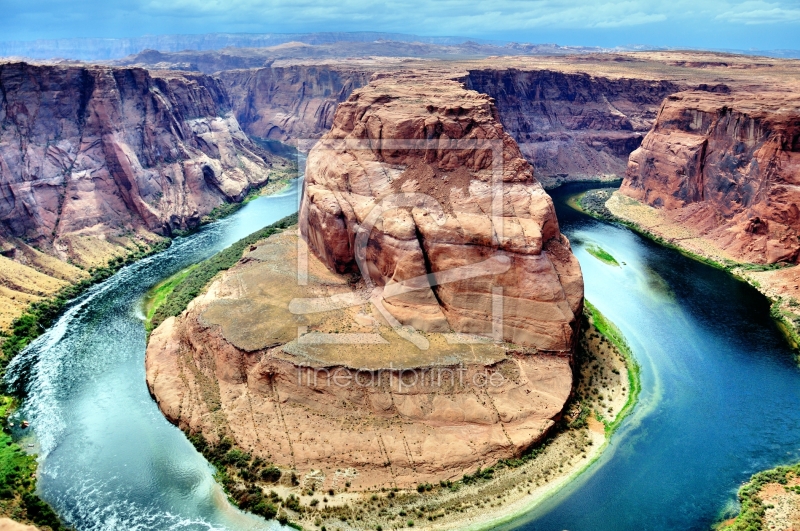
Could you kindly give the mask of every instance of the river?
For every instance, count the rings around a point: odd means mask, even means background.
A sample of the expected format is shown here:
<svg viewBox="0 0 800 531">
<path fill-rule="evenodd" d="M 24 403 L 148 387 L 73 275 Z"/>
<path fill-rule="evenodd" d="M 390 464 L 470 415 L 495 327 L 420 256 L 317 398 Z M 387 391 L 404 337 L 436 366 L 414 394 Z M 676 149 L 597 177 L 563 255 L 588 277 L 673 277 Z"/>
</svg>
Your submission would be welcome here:
<svg viewBox="0 0 800 531">
<path fill-rule="evenodd" d="M 708 530 L 723 509 L 731 509 L 738 485 L 758 470 L 800 459 L 800 375 L 789 349 L 769 315 L 767 302 L 753 289 L 727 275 L 650 242 L 627 229 L 590 218 L 567 207 L 565 199 L 588 186 L 570 184 L 553 192 L 562 229 L 569 236 L 584 271 L 587 297 L 624 332 L 641 366 L 642 390 L 637 408 L 617 431 L 603 456 L 575 481 L 525 517 L 504 528 L 544 531 Z M 173 244 L 167 251 L 127 267 L 77 300 L 57 323 L 11 364 L 7 375 L 12 384 L 22 385 L 19 376 L 27 373 L 28 398 L 20 414 L 31 421 L 34 449 L 40 456 L 39 482 L 41 494 L 66 522 L 81 530 L 256 530 L 277 528 L 277 524 L 244 514 L 229 505 L 208 464 L 178 429 L 166 421 L 147 392 L 144 370 L 145 333 L 139 304 L 149 287 L 190 264 L 202 260 L 244 236 L 297 210 L 300 180 L 280 195 L 258 198 L 233 215 Z M 613 268 L 585 252 L 586 244 L 598 244 L 624 265 Z"/>
<path fill-rule="evenodd" d="M 565 200 L 590 185 L 568 185 L 551 192 L 563 232 L 569 237 L 584 274 L 586 296 L 624 332 L 641 367 L 642 390 L 636 410 L 619 428 L 603 456 L 582 476 L 530 514 L 508 527 L 528 531 L 582 531 L 709 530 L 723 511 L 733 511 L 738 486 L 759 470 L 800 460 L 800 373 L 788 346 L 769 314 L 769 304 L 756 290 L 726 274 L 660 246 L 624 227 L 599 221 L 571 209 Z M 599 245 L 624 265 L 616 267 L 603 263 L 584 250 L 589 243 Z"/>
<path fill-rule="evenodd" d="M 28 375 L 28 397 L 18 415 L 29 419 L 36 438 L 22 441 L 39 455 L 39 487 L 41 496 L 52 505 L 62 519 L 79 530 L 129 531 L 178 530 L 235 530 L 250 531 L 279 528 L 278 524 L 243 513 L 231 506 L 220 486 L 214 481 L 212 468 L 179 430 L 165 419 L 150 396 L 145 381 L 144 355 L 146 343 L 141 300 L 152 286 L 189 265 L 205 259 L 251 233 L 296 211 L 302 180 L 297 179 L 281 194 L 256 198 L 234 214 L 187 237 L 176 239 L 168 250 L 121 269 L 116 275 L 88 291 L 43 335 L 9 366 L 7 379 L 15 386 L 21 374 Z"/>
</svg>

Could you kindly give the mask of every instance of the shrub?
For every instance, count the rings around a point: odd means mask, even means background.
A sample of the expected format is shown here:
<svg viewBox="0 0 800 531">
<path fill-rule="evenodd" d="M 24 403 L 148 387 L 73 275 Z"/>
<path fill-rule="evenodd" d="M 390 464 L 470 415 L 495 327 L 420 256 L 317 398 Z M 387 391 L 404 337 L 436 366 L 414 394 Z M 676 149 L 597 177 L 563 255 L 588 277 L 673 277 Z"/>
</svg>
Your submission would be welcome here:
<svg viewBox="0 0 800 531">
<path fill-rule="evenodd" d="M 251 457 L 250 455 L 238 449 L 232 449 L 226 454 L 225 459 L 225 463 L 233 465 L 241 468 L 245 467 L 249 464 Z"/>
<path fill-rule="evenodd" d="M 299 499 L 295 495 L 291 494 L 285 499 L 284 505 L 286 508 L 296 512 L 302 512 L 303 508 L 300 503 Z"/>
<path fill-rule="evenodd" d="M 265 481 L 274 483 L 278 481 L 281 477 L 282 473 L 278 468 L 273 465 L 270 465 L 262 470 L 260 474 L 261 479 Z"/>
</svg>

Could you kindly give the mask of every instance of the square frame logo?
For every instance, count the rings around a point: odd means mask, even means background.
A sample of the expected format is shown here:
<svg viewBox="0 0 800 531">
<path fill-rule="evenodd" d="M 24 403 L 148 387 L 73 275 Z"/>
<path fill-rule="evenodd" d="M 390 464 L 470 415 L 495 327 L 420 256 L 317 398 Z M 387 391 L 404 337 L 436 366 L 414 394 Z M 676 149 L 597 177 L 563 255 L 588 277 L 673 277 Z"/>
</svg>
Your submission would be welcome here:
<svg viewBox="0 0 800 531">
<path fill-rule="evenodd" d="M 438 200 L 429 194 L 414 192 L 391 193 L 379 198 L 364 218 L 359 222 L 354 242 L 354 258 L 366 287 L 365 291 L 315 298 L 297 298 L 290 301 L 289 309 L 291 313 L 299 315 L 339 310 L 370 304 L 376 309 L 397 335 L 423 351 L 430 347 L 428 339 L 411 325 L 403 325 L 384 307 L 383 300 L 403 294 L 481 276 L 502 274 L 510 268 L 511 259 L 499 249 L 504 241 L 503 152 L 503 139 L 394 139 L 368 140 L 346 139 L 310 139 L 298 142 L 298 146 L 313 146 L 308 152 L 309 159 L 324 150 L 336 153 L 364 151 L 376 152 L 423 151 L 474 153 L 481 151 L 491 154 L 490 170 L 491 180 L 491 218 L 495 251 L 492 256 L 480 262 L 445 270 L 432 272 L 385 286 L 377 286 L 371 278 L 367 265 L 366 251 L 372 230 L 384 213 L 397 209 L 423 208 L 440 226 L 446 222 L 447 215 Z M 443 334 L 449 344 L 471 344 L 487 342 L 503 342 L 503 288 L 495 285 L 492 289 L 491 337 L 487 337 L 458 333 Z M 297 342 L 301 344 L 384 344 L 389 343 L 378 333 L 339 333 L 309 332 L 307 327 L 299 326 Z M 298 238 L 297 284 L 303 286 L 308 284 L 309 246 L 301 233 Z M 341 204 L 345 200 L 339 191 L 331 190 Z M 299 209 L 304 201 L 305 183 L 299 198 Z"/>
</svg>

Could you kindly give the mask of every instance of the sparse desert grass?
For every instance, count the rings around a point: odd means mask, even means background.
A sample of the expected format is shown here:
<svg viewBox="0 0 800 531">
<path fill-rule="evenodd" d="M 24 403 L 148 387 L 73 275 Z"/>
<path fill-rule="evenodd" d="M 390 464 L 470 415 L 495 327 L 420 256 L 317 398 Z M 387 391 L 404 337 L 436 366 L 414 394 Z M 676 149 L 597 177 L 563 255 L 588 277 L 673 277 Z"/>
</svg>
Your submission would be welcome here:
<svg viewBox="0 0 800 531">
<path fill-rule="evenodd" d="M 256 242 L 290 226 L 297 223 L 297 214 L 293 214 L 238 241 L 214 256 L 196 265 L 191 275 L 186 275 L 172 286 L 170 291 L 166 294 L 162 303 L 154 309 L 152 317 L 149 323 L 149 329 L 153 330 L 168 317 L 179 315 L 195 297 L 197 297 L 210 280 L 221 271 L 229 269 L 240 259 L 245 249 Z"/>
</svg>

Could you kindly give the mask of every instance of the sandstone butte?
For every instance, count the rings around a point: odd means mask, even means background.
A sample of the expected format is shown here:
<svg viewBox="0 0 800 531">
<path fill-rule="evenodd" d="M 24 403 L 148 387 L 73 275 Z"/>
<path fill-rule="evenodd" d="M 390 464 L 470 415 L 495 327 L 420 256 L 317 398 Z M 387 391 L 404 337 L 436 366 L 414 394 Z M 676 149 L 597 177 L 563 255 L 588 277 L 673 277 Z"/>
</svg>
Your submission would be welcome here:
<svg viewBox="0 0 800 531">
<path fill-rule="evenodd" d="M 241 200 L 250 189 L 269 181 L 273 157 L 253 143 L 240 128 L 230 109 L 228 98 L 218 81 L 206 75 L 150 72 L 137 68 L 113 68 L 97 66 L 38 66 L 21 63 L 0 64 L 0 86 L 3 96 L 0 108 L 0 328 L 8 325 L 30 302 L 53 293 L 60 288 L 85 276 L 85 268 L 106 264 L 108 259 L 145 247 L 176 230 L 196 226 L 202 217 L 222 203 Z"/>
<path fill-rule="evenodd" d="M 796 91 L 764 90 L 756 93 L 743 90 L 723 93 L 688 91 L 669 96 L 663 103 L 653 127 L 639 148 L 631 154 L 621 193 L 662 210 L 668 222 L 689 228 L 694 236 L 704 239 L 735 261 L 756 263 L 797 262 L 800 250 L 800 96 Z"/>
<path fill-rule="evenodd" d="M 504 131 L 491 98 L 467 89 L 447 72 L 409 71 L 376 77 L 337 108 L 332 129 L 309 154 L 299 230 L 289 229 L 251 247 L 237 265 L 220 276 L 178 318 L 169 318 L 152 333 L 146 354 L 147 382 L 159 406 L 170 421 L 213 442 L 229 436 L 237 446 L 298 475 L 302 486 L 334 488 L 347 481 L 354 489 L 412 485 L 456 478 L 504 458 L 516 456 L 540 440 L 561 414 L 573 384 L 571 364 L 583 301 L 581 269 L 558 225 L 553 205 L 511 137 Z M 391 144 L 404 139 L 418 140 L 417 146 Z M 305 272 L 306 282 L 298 282 L 298 261 Z"/>
</svg>

